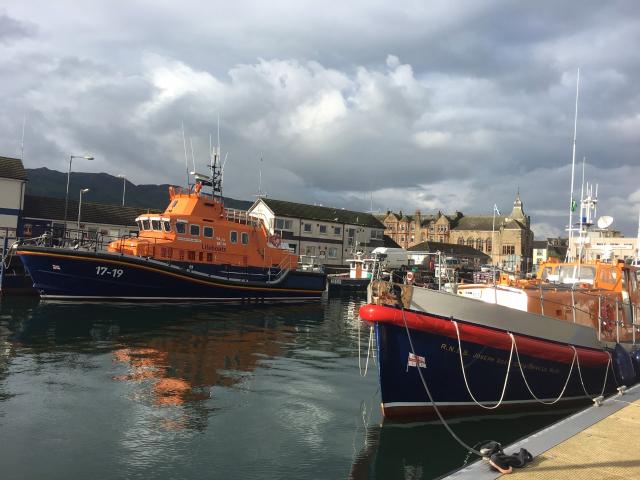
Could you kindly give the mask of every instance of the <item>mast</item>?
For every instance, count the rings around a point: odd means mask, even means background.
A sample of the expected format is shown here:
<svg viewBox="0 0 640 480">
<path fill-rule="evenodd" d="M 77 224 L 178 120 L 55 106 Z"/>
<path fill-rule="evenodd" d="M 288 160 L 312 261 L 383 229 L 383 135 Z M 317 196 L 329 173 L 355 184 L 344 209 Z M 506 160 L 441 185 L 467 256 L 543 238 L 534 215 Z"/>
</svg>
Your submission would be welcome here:
<svg viewBox="0 0 640 480">
<path fill-rule="evenodd" d="M 187 179 L 187 189 L 189 186 L 189 177 L 188 158 L 187 151 L 185 134 L 184 127 L 184 122 L 182 122 L 182 133 L 183 143 L 185 158 L 185 164 Z"/>
<path fill-rule="evenodd" d="M 573 197 L 574 185 L 575 161 L 576 148 L 577 126 L 578 108 L 580 71 L 578 67 L 577 73 L 575 109 L 574 122 L 574 132 L 573 141 L 572 158 L 571 181 L 569 212 L 569 229 L 568 227 L 569 235 L 569 247 L 567 251 L 567 260 L 571 259 L 572 240 L 573 228 L 573 211 L 575 208 L 575 202 Z"/>
</svg>

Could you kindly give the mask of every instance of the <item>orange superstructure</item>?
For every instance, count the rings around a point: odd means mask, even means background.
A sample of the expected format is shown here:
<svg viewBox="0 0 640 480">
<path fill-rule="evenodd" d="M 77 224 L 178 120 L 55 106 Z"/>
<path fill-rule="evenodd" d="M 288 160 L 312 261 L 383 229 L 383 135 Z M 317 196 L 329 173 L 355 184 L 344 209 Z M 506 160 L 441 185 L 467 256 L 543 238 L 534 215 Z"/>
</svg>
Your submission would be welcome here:
<svg viewBox="0 0 640 480">
<path fill-rule="evenodd" d="M 169 193 L 170 202 L 164 213 L 143 215 L 135 219 L 140 231 L 138 236 L 119 240 L 109 243 L 108 251 L 155 259 L 165 262 L 186 262 L 190 264 L 210 264 L 265 268 L 271 267 L 294 268 L 298 262 L 298 256 L 289 250 L 280 247 L 280 237 L 269 234 L 262 220 L 249 216 L 244 212 L 225 208 L 221 198 L 203 193 L 196 182 L 195 187 L 184 192 L 171 186 Z"/>
</svg>

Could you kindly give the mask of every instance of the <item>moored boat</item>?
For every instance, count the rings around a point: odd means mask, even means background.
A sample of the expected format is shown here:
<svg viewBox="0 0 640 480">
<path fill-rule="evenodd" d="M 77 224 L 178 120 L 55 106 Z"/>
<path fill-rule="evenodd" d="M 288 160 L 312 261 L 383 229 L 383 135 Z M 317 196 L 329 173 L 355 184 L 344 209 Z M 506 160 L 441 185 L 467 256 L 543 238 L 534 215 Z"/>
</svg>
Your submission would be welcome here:
<svg viewBox="0 0 640 480">
<path fill-rule="evenodd" d="M 140 229 L 138 236 L 124 237 L 110 242 L 106 252 L 97 248 L 99 242 L 78 238 L 72 248 L 66 246 L 69 238 L 40 245 L 18 244 L 16 251 L 32 278 L 34 286 L 43 298 L 62 300 L 186 301 L 296 301 L 319 300 L 325 288 L 326 276 L 321 272 L 298 269 L 299 256 L 281 245 L 279 236 L 270 233 L 262 219 L 224 207 L 218 149 L 212 155 L 210 164 L 211 176 L 193 173 L 195 182 L 184 190 L 170 186 L 170 202 L 164 213 L 143 215 L 135 219 Z"/>
</svg>

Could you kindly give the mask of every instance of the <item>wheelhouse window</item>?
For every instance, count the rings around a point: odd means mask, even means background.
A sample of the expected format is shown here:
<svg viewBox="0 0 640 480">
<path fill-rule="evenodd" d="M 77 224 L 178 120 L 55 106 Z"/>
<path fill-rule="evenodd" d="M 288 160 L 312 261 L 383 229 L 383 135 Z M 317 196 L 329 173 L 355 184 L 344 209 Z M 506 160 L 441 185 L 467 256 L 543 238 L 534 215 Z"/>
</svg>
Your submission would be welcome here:
<svg viewBox="0 0 640 480">
<path fill-rule="evenodd" d="M 165 220 L 161 223 L 163 223 L 163 227 L 165 232 L 170 232 L 171 230 L 171 225 L 169 221 Z"/>
<path fill-rule="evenodd" d="M 214 231 L 212 227 L 204 226 L 203 229 L 203 236 L 207 238 L 212 238 L 214 233 Z"/>
<path fill-rule="evenodd" d="M 143 221 L 142 219 L 142 229 L 145 230 L 150 230 L 150 223 L 148 219 L 144 219 Z"/>
<path fill-rule="evenodd" d="M 177 222 L 176 223 L 176 232 L 180 234 L 182 234 L 186 233 L 186 223 L 184 222 L 179 221 Z"/>
<path fill-rule="evenodd" d="M 238 232 L 236 231 L 231 231 L 230 234 L 230 242 L 233 244 L 237 244 L 238 240 Z"/>
<path fill-rule="evenodd" d="M 191 224 L 190 227 L 190 235 L 195 236 L 199 236 L 200 234 L 200 226 L 198 225 Z"/>
<path fill-rule="evenodd" d="M 136 225 L 137 225 L 139 230 L 142 230 L 143 229 L 143 225 L 141 220 L 136 220 Z"/>
<path fill-rule="evenodd" d="M 159 219 L 151 219 L 151 224 L 152 230 L 159 231 L 161 230 L 160 221 Z"/>
<path fill-rule="evenodd" d="M 242 232 L 241 235 L 241 242 L 243 245 L 247 245 L 249 242 L 249 234 L 246 232 Z"/>
</svg>

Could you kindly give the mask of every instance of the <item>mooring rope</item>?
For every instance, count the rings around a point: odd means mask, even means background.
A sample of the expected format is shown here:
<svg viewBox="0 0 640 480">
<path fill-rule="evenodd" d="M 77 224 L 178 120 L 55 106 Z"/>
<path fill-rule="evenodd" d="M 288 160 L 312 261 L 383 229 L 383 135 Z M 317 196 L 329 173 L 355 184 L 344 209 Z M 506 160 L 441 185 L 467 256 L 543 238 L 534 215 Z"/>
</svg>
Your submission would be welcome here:
<svg viewBox="0 0 640 480">
<path fill-rule="evenodd" d="M 576 352 L 576 358 L 579 376 L 581 384 L 586 396 L 593 401 L 599 397 L 592 397 L 588 392 L 584 383 L 583 378 L 581 372 L 581 367 L 579 363 L 579 356 L 577 356 L 577 350 L 573 347 Z M 611 364 L 612 360 L 610 353 L 605 371 L 603 386 L 601 392 L 599 396 L 603 396 L 606 386 L 609 368 Z"/>
<path fill-rule="evenodd" d="M 417 368 L 422 384 L 433 407 L 440 421 L 454 439 L 463 447 L 468 451 L 470 451 L 480 457 L 483 457 L 482 453 L 461 440 L 448 424 L 440 412 L 427 385 L 426 381 L 422 373 L 422 369 L 418 366 Z M 412 354 L 415 355 L 415 351 L 410 332 L 407 325 L 404 308 L 402 305 L 400 307 L 404 324 Z"/>
<path fill-rule="evenodd" d="M 371 325 L 369 329 L 369 337 L 368 342 L 367 355 L 364 370 L 364 374 L 362 369 L 361 348 L 361 336 L 360 325 L 361 321 L 358 319 L 358 329 L 357 327 L 358 335 L 358 359 L 359 373 L 361 377 L 366 377 L 368 370 L 369 359 L 371 355 L 373 348 L 373 326 Z"/>
<path fill-rule="evenodd" d="M 499 401 L 495 404 L 491 406 L 488 406 L 481 403 L 475 398 L 469 386 L 465 371 L 462 351 L 460 334 L 458 325 L 455 320 L 451 320 L 455 327 L 457 336 L 461 369 L 462 371 L 464 382 L 468 392 L 473 401 L 479 406 L 485 409 L 490 410 L 497 408 L 502 404 L 505 394 L 508 382 L 509 373 L 510 373 L 511 362 L 515 345 L 515 341 L 512 335 L 508 332 L 511 337 L 512 343 L 504 382 L 501 395 Z"/>
</svg>

